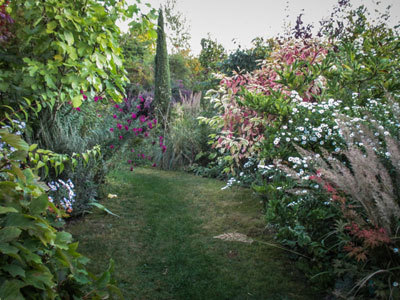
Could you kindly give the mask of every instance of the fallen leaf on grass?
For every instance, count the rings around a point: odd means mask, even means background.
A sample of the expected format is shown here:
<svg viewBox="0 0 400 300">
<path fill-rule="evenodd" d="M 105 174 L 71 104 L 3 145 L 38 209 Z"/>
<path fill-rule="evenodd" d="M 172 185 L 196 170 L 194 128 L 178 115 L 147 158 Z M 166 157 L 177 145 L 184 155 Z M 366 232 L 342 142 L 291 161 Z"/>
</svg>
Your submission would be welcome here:
<svg viewBox="0 0 400 300">
<path fill-rule="evenodd" d="M 222 240 L 227 241 L 236 241 L 250 244 L 254 242 L 254 240 L 243 234 L 239 233 L 226 233 L 216 236 L 213 237 L 213 238 Z"/>
</svg>

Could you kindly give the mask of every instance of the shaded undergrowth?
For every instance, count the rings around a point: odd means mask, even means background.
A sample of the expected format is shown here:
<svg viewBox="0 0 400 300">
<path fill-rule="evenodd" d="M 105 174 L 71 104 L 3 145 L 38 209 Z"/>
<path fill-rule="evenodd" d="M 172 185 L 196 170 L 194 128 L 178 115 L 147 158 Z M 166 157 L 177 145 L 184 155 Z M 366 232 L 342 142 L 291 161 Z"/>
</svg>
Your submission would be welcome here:
<svg viewBox="0 0 400 300">
<path fill-rule="evenodd" d="M 260 205 L 249 190 L 243 189 L 221 190 L 223 183 L 215 180 L 202 178 L 179 172 L 168 172 L 151 169 L 137 169 L 134 173 L 117 171 L 110 173 L 105 190 L 106 194 L 117 194 L 117 198 L 102 200 L 103 204 L 121 218 L 95 212 L 83 219 L 69 223 L 68 229 L 80 243 L 79 250 L 91 259 L 90 269 L 95 272 L 103 270 L 111 256 L 116 262 L 116 277 L 127 300 L 128 299 L 319 299 L 312 292 L 302 276 L 295 269 L 291 262 L 281 250 L 258 243 L 250 244 L 218 240 L 212 237 L 223 233 L 238 232 L 253 238 L 267 240 L 273 238 L 264 233 L 265 223 Z"/>
</svg>

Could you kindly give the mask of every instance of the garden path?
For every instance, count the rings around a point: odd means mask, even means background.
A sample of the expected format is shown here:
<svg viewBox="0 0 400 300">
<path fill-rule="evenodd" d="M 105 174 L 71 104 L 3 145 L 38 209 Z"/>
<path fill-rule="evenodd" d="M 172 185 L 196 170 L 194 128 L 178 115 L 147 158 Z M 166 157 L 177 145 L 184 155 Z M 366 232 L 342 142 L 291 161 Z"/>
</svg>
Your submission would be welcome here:
<svg viewBox="0 0 400 300">
<path fill-rule="evenodd" d="M 90 269 L 97 273 L 105 269 L 111 257 L 115 262 L 115 275 L 126 299 L 318 299 L 283 251 L 259 242 L 248 243 L 227 241 L 213 238 L 224 233 L 243 233 L 252 239 L 267 241 L 273 238 L 265 233 L 262 206 L 249 190 L 240 188 L 221 190 L 225 183 L 212 179 L 207 179 L 181 172 L 169 172 L 146 168 L 138 168 L 133 172 L 115 171 L 110 174 L 104 189 L 105 194 L 116 194 L 116 198 L 105 198 L 101 203 L 120 217 L 119 218 L 96 211 L 83 219 L 71 222 L 67 228 L 80 243 L 79 250 L 91 259 Z"/>
</svg>

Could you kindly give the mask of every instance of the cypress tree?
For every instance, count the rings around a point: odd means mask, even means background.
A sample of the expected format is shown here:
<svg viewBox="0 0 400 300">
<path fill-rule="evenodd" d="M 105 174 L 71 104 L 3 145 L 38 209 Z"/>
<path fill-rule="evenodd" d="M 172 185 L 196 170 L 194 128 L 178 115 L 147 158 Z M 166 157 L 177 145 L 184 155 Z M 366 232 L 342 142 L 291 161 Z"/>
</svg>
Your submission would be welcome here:
<svg viewBox="0 0 400 300">
<path fill-rule="evenodd" d="M 167 49 L 166 40 L 166 36 L 164 30 L 164 22 L 162 9 L 160 7 L 159 12 L 158 20 L 157 37 L 157 44 L 155 60 L 155 91 L 154 100 L 157 111 L 158 116 L 163 123 L 165 128 L 168 119 L 169 109 L 169 105 L 172 97 L 169 65 Z"/>
</svg>

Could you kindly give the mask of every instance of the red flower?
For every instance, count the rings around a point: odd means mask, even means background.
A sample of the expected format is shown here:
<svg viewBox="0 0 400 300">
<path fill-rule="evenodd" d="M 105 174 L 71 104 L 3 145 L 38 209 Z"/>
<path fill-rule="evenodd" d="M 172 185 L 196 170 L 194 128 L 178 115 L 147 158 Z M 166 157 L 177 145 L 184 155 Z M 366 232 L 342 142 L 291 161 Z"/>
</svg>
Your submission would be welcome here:
<svg viewBox="0 0 400 300">
<path fill-rule="evenodd" d="M 111 133 L 112 132 L 114 131 L 114 128 L 111 128 L 109 129 Z"/>
<path fill-rule="evenodd" d="M 114 145 L 110 145 L 110 149 L 114 149 Z"/>
<path fill-rule="evenodd" d="M 116 119 L 117 117 L 116 113 L 115 115 L 114 113 L 113 118 Z"/>
<path fill-rule="evenodd" d="M 122 140 L 123 138 L 123 136 L 119 136 L 119 139 Z"/>
</svg>

